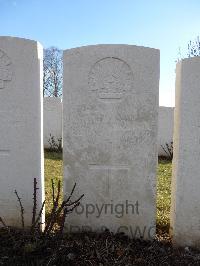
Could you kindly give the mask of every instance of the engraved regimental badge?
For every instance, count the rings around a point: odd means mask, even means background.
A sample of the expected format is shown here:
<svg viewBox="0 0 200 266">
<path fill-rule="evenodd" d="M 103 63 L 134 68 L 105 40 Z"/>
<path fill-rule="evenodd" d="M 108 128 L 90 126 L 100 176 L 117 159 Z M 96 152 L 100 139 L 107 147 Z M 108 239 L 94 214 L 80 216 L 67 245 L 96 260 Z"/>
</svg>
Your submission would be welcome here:
<svg viewBox="0 0 200 266">
<path fill-rule="evenodd" d="M 119 100 L 123 98 L 126 94 L 132 88 L 133 80 L 133 75 L 132 71 L 130 67 L 127 63 L 120 59 L 112 57 L 108 57 L 100 60 L 95 63 L 92 68 L 89 74 L 89 86 L 91 91 L 95 92 L 98 98 L 105 101 L 114 100 Z"/>
<path fill-rule="evenodd" d="M 6 54 L 6 53 L 1 50 L 0 51 L 0 89 L 4 89 L 5 87 L 6 82 L 11 81 L 12 77 L 12 64 L 10 59 Z"/>
</svg>

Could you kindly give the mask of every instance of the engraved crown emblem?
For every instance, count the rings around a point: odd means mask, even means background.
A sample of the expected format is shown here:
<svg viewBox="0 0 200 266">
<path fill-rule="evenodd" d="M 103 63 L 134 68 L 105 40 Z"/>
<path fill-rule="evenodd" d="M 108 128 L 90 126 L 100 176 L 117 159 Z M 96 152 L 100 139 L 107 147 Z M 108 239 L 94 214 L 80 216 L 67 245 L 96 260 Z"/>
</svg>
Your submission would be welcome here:
<svg viewBox="0 0 200 266">
<path fill-rule="evenodd" d="M 12 77 L 12 75 L 11 64 L 12 64 L 10 59 L 1 49 L 0 52 L 0 89 L 4 89 L 5 86 L 5 82 L 10 81 L 11 81 Z"/>
</svg>

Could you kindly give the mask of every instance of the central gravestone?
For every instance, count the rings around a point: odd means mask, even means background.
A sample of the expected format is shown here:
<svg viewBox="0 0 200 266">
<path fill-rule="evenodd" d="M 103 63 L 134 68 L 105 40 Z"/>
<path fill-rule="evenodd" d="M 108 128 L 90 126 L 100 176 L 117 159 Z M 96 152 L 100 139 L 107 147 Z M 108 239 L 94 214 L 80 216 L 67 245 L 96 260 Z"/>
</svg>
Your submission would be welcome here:
<svg viewBox="0 0 200 266">
<path fill-rule="evenodd" d="M 159 51 L 154 49 L 125 45 L 96 45 L 68 50 L 64 51 L 64 82 L 63 117 L 64 173 L 65 193 L 69 194 L 75 182 L 77 183 L 76 197 L 84 193 L 85 197 L 72 214 L 68 217 L 66 227 L 68 231 L 74 232 L 86 230 L 99 231 L 107 228 L 116 233 L 123 231 L 133 238 L 142 237 L 146 239 L 153 237 L 155 232 L 155 223 L 156 203 L 155 199 L 156 191 L 157 139 L 159 64 Z"/>
</svg>

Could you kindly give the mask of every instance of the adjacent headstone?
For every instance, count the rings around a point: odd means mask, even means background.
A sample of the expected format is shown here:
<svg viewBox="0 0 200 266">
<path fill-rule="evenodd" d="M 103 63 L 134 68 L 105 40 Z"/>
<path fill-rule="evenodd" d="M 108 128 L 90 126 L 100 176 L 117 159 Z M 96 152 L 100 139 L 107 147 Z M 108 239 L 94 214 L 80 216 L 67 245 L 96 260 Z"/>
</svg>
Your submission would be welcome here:
<svg viewBox="0 0 200 266">
<path fill-rule="evenodd" d="M 174 126 L 174 137 L 173 141 L 174 145 L 172 184 L 172 194 L 171 217 L 171 232 L 173 236 L 174 245 L 187 246 L 200 246 L 200 58 L 198 57 L 181 60 L 183 61 L 177 64 L 176 73 L 176 88 Z"/>
<path fill-rule="evenodd" d="M 61 98 L 53 97 L 44 97 L 44 144 L 44 148 L 49 149 L 56 149 L 60 146 L 62 146 L 62 105 Z"/>
<path fill-rule="evenodd" d="M 167 107 L 161 106 L 159 107 L 158 132 L 158 155 L 160 156 L 169 157 L 170 153 L 169 154 L 168 147 L 171 150 L 173 139 L 173 133 L 174 111 L 174 107 Z"/>
<path fill-rule="evenodd" d="M 156 180 L 157 146 L 158 108 L 159 66 L 159 51 L 154 49 L 125 45 L 98 45 L 72 49 L 64 51 L 64 82 L 63 117 L 64 129 L 63 133 L 64 157 L 64 188 L 66 195 L 70 193 L 75 181 L 78 185 L 74 195 L 74 199 L 84 193 L 84 198 L 74 212 L 67 217 L 66 228 L 71 232 L 88 230 L 99 231 L 107 228 L 115 233 L 122 231 L 134 238 L 141 237 L 147 239 L 153 237 L 155 232 L 156 200 Z"/>
<path fill-rule="evenodd" d="M 31 222 L 33 205 L 33 184 L 34 178 L 37 178 L 38 195 L 37 200 L 37 206 L 39 209 L 44 198 L 43 153 L 43 143 L 42 139 L 43 133 L 43 119 L 42 108 L 43 104 L 42 87 L 42 64 L 43 50 L 41 45 L 37 42 L 18 38 L 6 37 L 0 37 L 0 215 L 7 225 L 21 227 L 21 215 L 19 203 L 14 192 L 16 190 L 21 200 L 24 210 L 25 226 L 30 226 Z M 44 220 L 44 214 L 41 219 Z"/>
</svg>

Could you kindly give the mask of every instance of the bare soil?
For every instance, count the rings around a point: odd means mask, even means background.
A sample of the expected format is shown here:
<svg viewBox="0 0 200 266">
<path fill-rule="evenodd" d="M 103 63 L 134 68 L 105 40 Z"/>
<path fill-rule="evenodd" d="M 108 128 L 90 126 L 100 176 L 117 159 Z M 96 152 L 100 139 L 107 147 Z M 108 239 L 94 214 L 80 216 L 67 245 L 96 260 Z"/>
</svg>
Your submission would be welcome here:
<svg viewBox="0 0 200 266">
<path fill-rule="evenodd" d="M 141 240 L 133 240 L 122 234 L 115 235 L 107 231 L 101 234 L 87 233 L 68 235 L 63 234 L 62 236 L 52 234 L 47 238 L 42 235 L 32 236 L 30 233 L 12 229 L 0 229 L 0 265 L 13 265 L 17 266 L 30 265 L 77 265 L 75 266 L 89 265 L 99 266 L 122 265 L 126 266 L 137 265 L 200 265 L 200 251 L 189 248 L 173 248 L 169 235 L 161 232 L 157 234 L 156 238 L 153 242 Z"/>
</svg>

